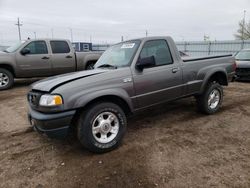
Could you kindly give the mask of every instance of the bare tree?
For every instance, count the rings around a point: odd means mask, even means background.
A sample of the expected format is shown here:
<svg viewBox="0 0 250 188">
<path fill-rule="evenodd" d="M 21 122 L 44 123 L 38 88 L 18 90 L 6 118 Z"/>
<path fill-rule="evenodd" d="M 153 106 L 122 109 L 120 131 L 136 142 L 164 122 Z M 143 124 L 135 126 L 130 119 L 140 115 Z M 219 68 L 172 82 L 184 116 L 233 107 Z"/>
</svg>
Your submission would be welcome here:
<svg viewBox="0 0 250 188">
<path fill-rule="evenodd" d="M 244 23 L 244 20 L 241 20 L 239 23 L 239 29 L 238 29 L 236 34 L 234 34 L 235 38 L 239 40 L 246 40 L 250 39 L 250 22 L 248 23 Z"/>
</svg>

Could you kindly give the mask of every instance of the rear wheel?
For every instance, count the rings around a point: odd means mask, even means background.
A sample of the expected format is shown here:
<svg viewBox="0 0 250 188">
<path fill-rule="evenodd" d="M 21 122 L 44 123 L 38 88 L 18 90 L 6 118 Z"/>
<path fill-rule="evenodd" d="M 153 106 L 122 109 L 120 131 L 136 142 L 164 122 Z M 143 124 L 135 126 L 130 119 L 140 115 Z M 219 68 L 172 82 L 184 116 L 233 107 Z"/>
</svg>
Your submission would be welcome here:
<svg viewBox="0 0 250 188">
<path fill-rule="evenodd" d="M 14 79 L 13 74 L 9 71 L 5 69 L 0 68 L 0 90 L 4 90 L 8 89 L 12 87 L 14 83 Z"/>
<path fill-rule="evenodd" d="M 126 129 L 127 122 L 126 117 L 122 109 L 117 105 L 113 103 L 106 102 L 104 103 L 97 103 L 91 106 L 85 111 L 82 112 L 79 118 L 78 123 L 77 132 L 78 138 L 81 144 L 90 151 L 98 153 L 102 153 L 110 151 L 114 149 L 119 146 L 125 133 Z"/>
<path fill-rule="evenodd" d="M 197 104 L 200 111 L 206 114 L 211 114 L 216 113 L 219 109 L 222 103 L 223 99 L 223 90 L 222 86 L 218 83 L 214 82 L 210 82 L 212 83 L 209 83 L 206 89 L 203 94 L 197 97 Z"/>
</svg>

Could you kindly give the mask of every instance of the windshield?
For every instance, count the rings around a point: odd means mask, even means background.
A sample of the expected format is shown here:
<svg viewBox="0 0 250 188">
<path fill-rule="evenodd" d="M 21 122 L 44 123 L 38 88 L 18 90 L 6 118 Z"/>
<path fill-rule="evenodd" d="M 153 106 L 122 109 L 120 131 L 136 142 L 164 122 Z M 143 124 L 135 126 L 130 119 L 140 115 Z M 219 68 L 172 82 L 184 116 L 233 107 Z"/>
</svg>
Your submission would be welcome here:
<svg viewBox="0 0 250 188">
<path fill-rule="evenodd" d="M 241 51 L 235 56 L 236 60 L 250 61 L 250 50 L 244 50 L 246 51 Z"/>
<path fill-rule="evenodd" d="M 95 68 L 106 67 L 116 68 L 129 66 L 131 63 L 132 59 L 135 54 L 138 47 L 139 47 L 140 42 L 139 40 L 135 40 L 133 41 L 129 41 L 122 43 L 117 44 L 111 47 L 106 51 L 104 53 L 100 58 L 95 65 Z"/>
<path fill-rule="evenodd" d="M 4 50 L 4 52 L 10 53 L 15 52 L 18 48 L 19 50 L 19 47 L 26 41 L 21 41 L 23 42 L 19 42 L 12 46 Z"/>
</svg>

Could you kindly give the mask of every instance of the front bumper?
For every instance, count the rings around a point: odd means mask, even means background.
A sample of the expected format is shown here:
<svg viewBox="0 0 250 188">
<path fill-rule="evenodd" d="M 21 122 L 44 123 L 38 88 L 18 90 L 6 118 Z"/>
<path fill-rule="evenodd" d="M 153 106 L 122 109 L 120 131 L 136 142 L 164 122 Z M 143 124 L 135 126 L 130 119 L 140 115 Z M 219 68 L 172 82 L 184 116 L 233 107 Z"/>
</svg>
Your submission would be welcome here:
<svg viewBox="0 0 250 188">
<path fill-rule="evenodd" d="M 69 131 L 70 125 L 74 116 L 76 112 L 75 110 L 51 114 L 47 114 L 36 111 L 30 108 L 28 116 L 30 124 L 34 127 L 35 130 L 40 133 L 44 133 L 50 137 L 53 138 L 64 138 L 68 135 Z"/>
<path fill-rule="evenodd" d="M 237 68 L 236 71 L 236 75 L 237 79 L 244 79 L 244 78 L 246 79 L 250 79 L 250 67 L 248 68 Z"/>
<path fill-rule="evenodd" d="M 228 81 L 232 81 L 232 83 L 235 79 L 235 72 L 231 72 L 233 73 L 229 73 L 228 76 Z"/>
</svg>

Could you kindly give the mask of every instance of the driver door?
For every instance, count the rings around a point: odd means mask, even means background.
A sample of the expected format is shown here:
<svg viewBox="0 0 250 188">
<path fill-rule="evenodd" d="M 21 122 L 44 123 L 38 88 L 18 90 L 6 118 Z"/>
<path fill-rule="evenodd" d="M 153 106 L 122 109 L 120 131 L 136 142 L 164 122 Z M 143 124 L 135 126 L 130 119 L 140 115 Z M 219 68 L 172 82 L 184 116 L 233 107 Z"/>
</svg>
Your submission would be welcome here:
<svg viewBox="0 0 250 188">
<path fill-rule="evenodd" d="M 166 40 L 154 40 L 150 41 L 147 41 L 144 45 L 140 54 L 140 58 L 148 58 L 153 56 L 155 60 L 155 65 L 151 67 L 144 68 L 143 70 L 136 70 L 133 75 L 136 95 L 136 98 L 138 102 L 138 108 L 143 108 L 163 102 L 172 100 L 181 96 L 182 92 L 182 75 L 181 68 L 179 63 L 174 61 L 172 57 L 170 49 Z"/>
<path fill-rule="evenodd" d="M 41 40 L 42 41 L 32 41 L 24 47 L 16 56 L 17 64 L 20 74 L 21 77 L 33 77 L 50 76 L 51 74 L 52 67 L 51 66 L 51 62 L 50 60 L 51 56 L 49 55 L 47 45 L 45 41 Z M 27 54 L 22 54 L 23 49 L 26 49 Z"/>
</svg>

